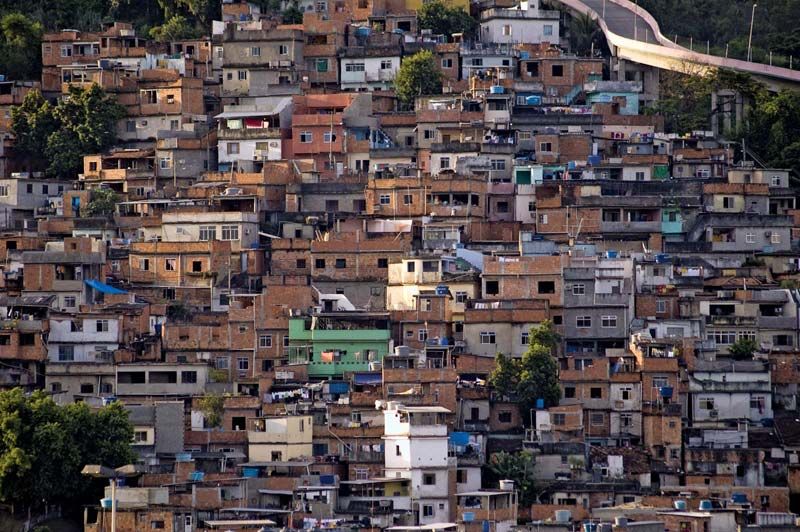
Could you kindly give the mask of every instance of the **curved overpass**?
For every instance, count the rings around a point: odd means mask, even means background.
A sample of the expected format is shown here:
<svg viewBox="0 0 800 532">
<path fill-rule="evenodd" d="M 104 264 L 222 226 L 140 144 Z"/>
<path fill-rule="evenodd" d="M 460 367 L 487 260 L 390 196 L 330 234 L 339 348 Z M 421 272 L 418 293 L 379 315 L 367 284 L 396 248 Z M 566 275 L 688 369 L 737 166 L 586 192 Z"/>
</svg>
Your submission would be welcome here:
<svg viewBox="0 0 800 532">
<path fill-rule="evenodd" d="M 563 5 L 573 11 L 590 15 L 598 22 L 614 55 L 620 58 L 654 67 L 682 72 L 691 71 L 704 71 L 710 68 L 722 68 L 748 73 L 761 80 L 773 90 L 786 87 L 796 88 L 800 83 L 800 71 L 740 60 L 715 56 L 691 51 L 674 43 L 661 34 L 659 26 L 650 13 L 628 0 L 557 0 Z"/>
</svg>

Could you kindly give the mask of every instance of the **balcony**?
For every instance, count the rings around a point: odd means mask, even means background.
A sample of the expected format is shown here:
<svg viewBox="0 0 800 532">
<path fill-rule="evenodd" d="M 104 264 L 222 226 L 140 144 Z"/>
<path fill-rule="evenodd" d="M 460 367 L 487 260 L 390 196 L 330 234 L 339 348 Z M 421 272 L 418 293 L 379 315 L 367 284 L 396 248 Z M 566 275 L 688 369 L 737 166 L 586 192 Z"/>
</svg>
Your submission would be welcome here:
<svg viewBox="0 0 800 532">
<path fill-rule="evenodd" d="M 497 182 L 499 183 L 490 182 L 488 185 L 488 193 L 498 195 L 513 195 L 515 191 L 515 184 L 508 182 L 510 183 Z"/>
<path fill-rule="evenodd" d="M 752 316 L 740 316 L 731 315 L 727 316 L 705 316 L 706 325 L 721 326 L 756 326 L 758 321 L 756 317 Z"/>
<path fill-rule="evenodd" d="M 620 233 L 621 232 L 640 232 L 649 233 L 660 232 L 661 228 L 661 222 L 657 221 L 631 221 L 627 222 L 613 221 L 602 221 L 600 228 L 602 232 Z"/>
<path fill-rule="evenodd" d="M 219 140 L 246 140 L 269 139 L 280 139 L 281 135 L 280 130 L 275 128 L 243 128 L 241 129 L 220 129 L 218 132 L 218 136 Z"/>
<path fill-rule="evenodd" d="M 797 318 L 793 317 L 777 316 L 758 316 L 758 328 L 783 329 L 794 329 L 797 324 Z"/>
</svg>

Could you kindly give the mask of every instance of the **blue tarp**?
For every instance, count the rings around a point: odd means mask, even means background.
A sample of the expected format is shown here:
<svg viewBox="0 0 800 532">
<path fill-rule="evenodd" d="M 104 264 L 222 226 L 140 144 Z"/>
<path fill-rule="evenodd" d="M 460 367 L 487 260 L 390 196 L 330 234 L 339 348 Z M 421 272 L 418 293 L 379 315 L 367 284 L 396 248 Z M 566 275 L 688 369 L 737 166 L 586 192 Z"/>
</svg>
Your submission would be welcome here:
<svg viewBox="0 0 800 532">
<path fill-rule="evenodd" d="M 452 445 L 459 446 L 466 446 L 469 442 L 469 433 L 463 432 L 452 432 L 449 437 L 449 440 Z"/>
<path fill-rule="evenodd" d="M 94 289 L 106 294 L 125 294 L 129 292 L 119 289 L 96 280 L 84 280 L 86 284 Z"/>
</svg>

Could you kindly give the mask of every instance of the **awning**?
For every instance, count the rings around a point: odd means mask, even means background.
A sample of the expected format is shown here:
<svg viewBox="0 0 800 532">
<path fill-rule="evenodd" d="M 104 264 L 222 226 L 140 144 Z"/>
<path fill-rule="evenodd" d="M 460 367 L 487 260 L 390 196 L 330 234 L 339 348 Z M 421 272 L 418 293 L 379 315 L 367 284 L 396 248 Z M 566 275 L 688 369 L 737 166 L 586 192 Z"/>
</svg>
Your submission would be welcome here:
<svg viewBox="0 0 800 532">
<path fill-rule="evenodd" d="M 208 527 L 212 528 L 234 526 L 274 526 L 278 523 L 274 521 L 266 519 L 249 519 L 245 520 L 203 520 Z"/>
<path fill-rule="evenodd" d="M 128 292 L 119 289 L 96 280 L 86 279 L 88 280 L 83 281 L 89 286 L 94 289 L 106 294 L 127 294 Z"/>
<path fill-rule="evenodd" d="M 382 373 L 355 373 L 354 376 L 354 381 L 353 381 L 355 385 L 382 385 Z"/>
</svg>

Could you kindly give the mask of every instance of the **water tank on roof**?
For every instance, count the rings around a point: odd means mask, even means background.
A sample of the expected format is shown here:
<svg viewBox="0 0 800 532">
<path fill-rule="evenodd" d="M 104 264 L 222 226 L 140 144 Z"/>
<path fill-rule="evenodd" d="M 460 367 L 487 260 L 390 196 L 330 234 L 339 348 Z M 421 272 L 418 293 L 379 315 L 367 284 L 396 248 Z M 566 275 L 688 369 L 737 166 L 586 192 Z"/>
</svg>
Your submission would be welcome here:
<svg viewBox="0 0 800 532">
<path fill-rule="evenodd" d="M 355 33 L 356 37 L 363 38 L 365 38 L 369 36 L 371 31 L 369 27 L 362 26 L 357 28 L 356 27 Z"/>
<path fill-rule="evenodd" d="M 674 501 L 674 508 L 679 511 L 685 511 L 687 507 L 686 501 L 682 500 L 678 500 Z"/>
<path fill-rule="evenodd" d="M 536 400 L 536 409 L 539 410 L 543 410 L 544 408 L 544 399 L 542 398 L 540 398 Z"/>
<path fill-rule="evenodd" d="M 493 94 L 503 94 L 504 92 L 504 87 L 497 85 L 495 85 L 490 87 L 490 93 Z"/>
<path fill-rule="evenodd" d="M 614 250 L 608 250 L 610 251 L 606 251 L 606 258 L 610 259 L 614 259 L 618 257 L 618 252 Z"/>
<path fill-rule="evenodd" d="M 701 500 L 699 504 L 699 510 L 703 511 L 707 511 L 712 509 L 713 508 L 712 503 L 710 500 Z"/>
<path fill-rule="evenodd" d="M 529 105 L 541 105 L 542 100 L 540 95 L 530 95 L 526 97 L 526 104 Z"/>
<path fill-rule="evenodd" d="M 570 522 L 571 518 L 571 511 L 567 510 L 555 510 L 555 521 L 558 523 L 566 523 Z"/>
<path fill-rule="evenodd" d="M 745 504 L 748 502 L 747 495 L 743 493 L 733 493 L 731 497 L 731 501 L 736 504 Z"/>
<path fill-rule="evenodd" d="M 673 395 L 673 387 L 669 386 L 663 386 L 665 387 L 660 387 L 660 393 L 662 398 L 671 398 Z"/>
</svg>

